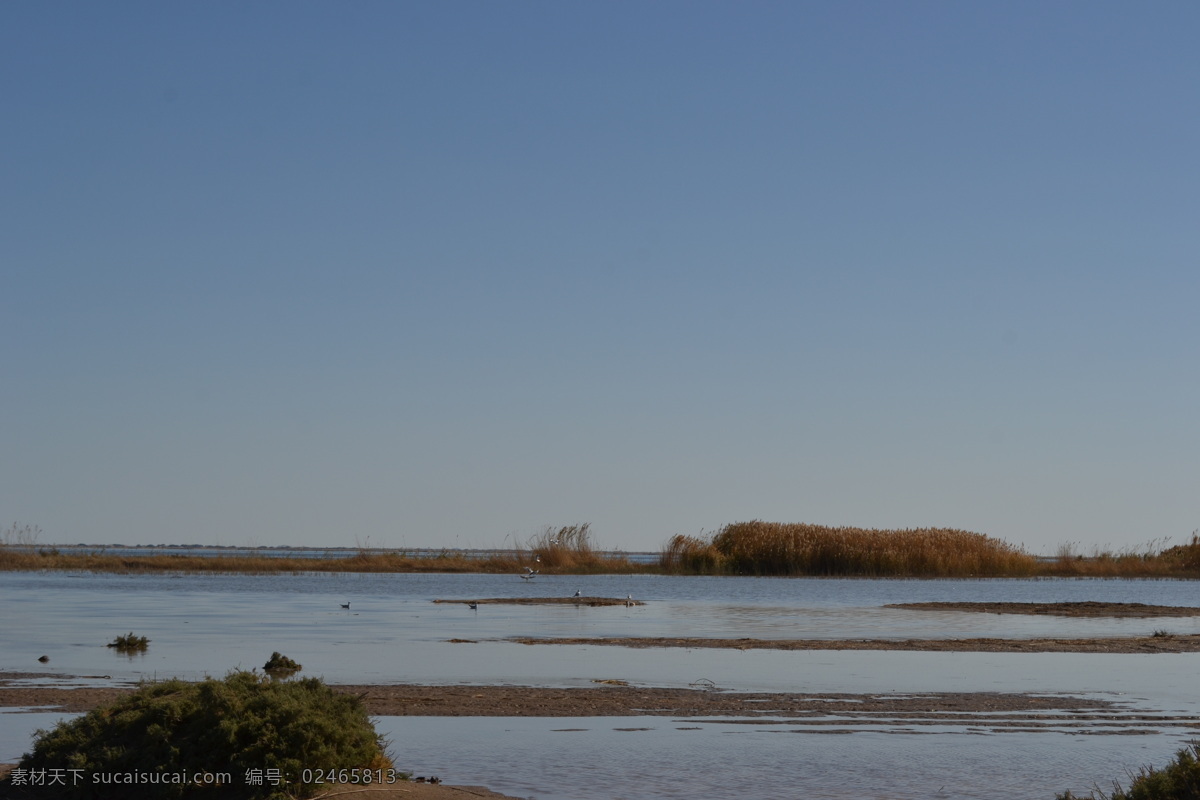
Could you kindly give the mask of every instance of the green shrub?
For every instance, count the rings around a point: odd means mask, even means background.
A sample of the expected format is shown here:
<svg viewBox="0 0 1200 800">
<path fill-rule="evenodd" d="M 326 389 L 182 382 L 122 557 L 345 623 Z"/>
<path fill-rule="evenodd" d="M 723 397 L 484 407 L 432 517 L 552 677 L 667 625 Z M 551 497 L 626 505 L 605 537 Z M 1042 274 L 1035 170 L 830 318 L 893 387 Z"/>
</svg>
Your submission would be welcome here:
<svg viewBox="0 0 1200 800">
<path fill-rule="evenodd" d="M 1194 742 L 1177 753 L 1175 760 L 1162 769 L 1143 767 L 1133 779 L 1127 792 L 1114 783 L 1114 793 L 1109 795 L 1097 789 L 1086 798 L 1080 798 L 1069 791 L 1056 796 L 1056 800 L 1139 800 L 1200 800 L 1200 743 Z"/>
<path fill-rule="evenodd" d="M 210 679 L 195 684 L 177 680 L 147 684 L 115 703 L 36 734 L 33 752 L 25 755 L 16 770 L 78 770 L 82 779 L 74 785 L 30 789 L 27 796 L 101 800 L 134 797 L 144 800 L 200 799 L 269 800 L 311 797 L 320 786 L 302 781 L 304 771 L 355 769 L 388 770 L 392 766 L 384 752 L 385 744 L 375 731 L 359 697 L 336 693 L 318 679 L 275 681 L 251 672 L 235 671 L 222 680 Z M 231 777 L 226 785 L 151 783 L 145 778 L 136 785 L 96 785 L 96 776 L 192 774 L 226 773 Z M 248 775 L 277 769 L 288 783 L 280 785 L 248 783 Z"/>
<path fill-rule="evenodd" d="M 150 640 L 144 636 L 136 636 L 131 632 L 126 635 L 116 637 L 107 647 L 116 649 L 120 652 L 125 653 L 145 651 L 148 647 Z"/>
<path fill-rule="evenodd" d="M 274 651 L 271 657 L 265 664 L 263 668 L 265 672 L 274 676 L 281 676 L 288 675 L 302 670 L 302 665 L 290 658 L 281 654 L 277 651 Z"/>
</svg>

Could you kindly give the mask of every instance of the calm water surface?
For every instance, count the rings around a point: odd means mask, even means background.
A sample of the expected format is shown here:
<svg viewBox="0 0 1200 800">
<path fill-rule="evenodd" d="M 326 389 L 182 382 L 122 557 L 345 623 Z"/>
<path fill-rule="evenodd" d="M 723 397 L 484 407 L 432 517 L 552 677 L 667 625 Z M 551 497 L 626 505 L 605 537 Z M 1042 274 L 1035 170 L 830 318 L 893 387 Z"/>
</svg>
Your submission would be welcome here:
<svg viewBox="0 0 1200 800">
<path fill-rule="evenodd" d="M 1135 708 L 1200 717 L 1193 687 L 1200 660 L 1194 655 L 1114 655 L 702 650 L 518 645 L 503 641 L 512 636 L 678 636 L 784 638 L 921 638 L 1145 635 L 1162 628 L 1177 633 L 1200 633 L 1200 618 L 1093 620 L 886 609 L 888 603 L 948 600 L 1042 602 L 1089 600 L 1199 606 L 1200 585 L 1176 581 L 1076 580 L 866 580 L 544 575 L 527 582 L 514 576 L 456 575 L 143 576 L 8 573 L 0 575 L 0 670 L 95 676 L 101 685 L 150 677 L 222 675 L 233 667 L 260 667 L 275 649 L 332 683 L 393 682 L 585 686 L 607 678 L 654 686 L 684 686 L 703 679 L 731 691 L 779 690 L 817 692 L 1022 691 L 1099 694 Z M 844 735 L 821 734 L 797 725 L 656 718 L 582 719 L 381 718 L 400 765 L 462 783 L 482 783 L 521 797 L 587 799 L 716 796 L 867 798 L 981 797 L 1051 798 L 1056 791 L 1107 783 L 1146 762 L 1161 763 L 1197 731 L 1175 721 L 1114 737 L 1071 726 L 1047 732 L 996 733 L 976 725 L 919 728 L 846 726 Z M 578 589 L 585 595 L 637 598 L 645 606 L 598 608 L 484 605 L 477 611 L 431 600 L 523 596 L 569 596 Z M 0 760 L 13 760 L 28 747 L 29 733 L 61 715 L 0 713 Z M 103 646 L 116 635 L 132 631 L 153 641 L 147 654 L 126 658 Z"/>
</svg>

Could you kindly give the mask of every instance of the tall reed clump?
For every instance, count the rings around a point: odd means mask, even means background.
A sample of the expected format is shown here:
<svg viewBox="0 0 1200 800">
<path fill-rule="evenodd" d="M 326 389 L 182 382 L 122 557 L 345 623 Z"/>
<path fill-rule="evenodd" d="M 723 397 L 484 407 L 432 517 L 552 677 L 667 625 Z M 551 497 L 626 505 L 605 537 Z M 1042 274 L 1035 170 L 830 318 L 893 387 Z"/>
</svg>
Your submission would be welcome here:
<svg viewBox="0 0 1200 800">
<path fill-rule="evenodd" d="M 585 523 L 558 527 L 548 526 L 526 543 L 527 553 L 522 553 L 522 561 L 528 561 L 535 565 L 540 564 L 540 569 L 574 572 L 626 571 L 630 566 L 627 559 L 619 556 L 615 557 L 601 554 L 594 547 L 591 536 L 590 523 Z"/>
<path fill-rule="evenodd" d="M 32 547 L 36 545 L 42 531 L 38 526 L 15 522 L 5 529 L 0 529 L 0 546 Z"/>
<path fill-rule="evenodd" d="M 1190 542 L 1164 549 L 1166 539 L 1155 539 L 1142 545 L 1130 546 L 1118 551 L 1094 549 L 1090 555 L 1080 554 L 1075 543 L 1069 542 L 1060 545 L 1054 559 L 1042 565 L 1042 574 L 1065 577 L 1102 577 L 1191 578 L 1200 577 L 1200 531 L 1193 532 Z"/>
<path fill-rule="evenodd" d="M 725 559 L 711 541 L 700 537 L 677 535 L 669 540 L 662 550 L 659 561 L 660 567 L 668 573 L 681 572 L 692 574 L 721 574 Z"/>
<path fill-rule="evenodd" d="M 921 576 L 930 577 L 1034 574 L 1037 559 L 1000 540 L 968 531 L 938 528 L 886 530 L 753 521 L 728 524 L 713 537 L 710 549 L 701 541 L 678 536 L 667 549 L 676 551 L 664 559 L 664 567 L 670 559 L 676 567 L 692 572 L 696 565 L 732 574 L 846 576 Z"/>
<path fill-rule="evenodd" d="M 23 525 L 15 522 L 8 527 L 0 530 L 0 570 L 18 570 L 31 568 L 39 559 L 40 555 L 32 550 L 36 545 L 42 529 L 32 525 Z"/>
</svg>

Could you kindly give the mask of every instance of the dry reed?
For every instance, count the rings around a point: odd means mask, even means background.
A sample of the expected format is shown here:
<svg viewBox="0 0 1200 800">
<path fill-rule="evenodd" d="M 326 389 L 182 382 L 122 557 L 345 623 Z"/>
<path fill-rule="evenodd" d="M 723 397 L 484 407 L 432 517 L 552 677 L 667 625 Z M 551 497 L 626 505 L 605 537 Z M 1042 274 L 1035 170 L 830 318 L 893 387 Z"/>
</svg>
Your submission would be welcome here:
<svg viewBox="0 0 1200 800">
<path fill-rule="evenodd" d="M 1161 550 L 1162 540 L 1154 540 L 1139 547 L 1131 547 L 1117 552 L 1096 550 L 1087 556 L 1079 554 L 1071 542 L 1059 547 L 1056 556 L 1052 561 L 1042 565 L 1042 574 L 1063 577 L 1133 577 L 1156 578 L 1191 578 L 1200 577 L 1200 530 L 1193 533 L 1188 543 Z"/>
<path fill-rule="evenodd" d="M 1157 541 L 1117 553 L 1098 551 L 1089 556 L 1078 555 L 1070 543 L 1060 546 L 1057 557 L 1046 562 L 1002 540 L 969 531 L 940 528 L 885 530 L 752 521 L 727 525 L 709 539 L 677 535 L 668 542 L 660 555 L 660 567 L 670 573 L 892 577 L 1147 577 L 1200 578 L 1200 532 L 1193 533 L 1190 543 L 1162 550 Z"/>
<path fill-rule="evenodd" d="M 753 521 L 727 525 L 708 541 L 694 537 L 675 536 L 664 551 L 661 563 L 666 570 L 732 574 L 844 576 L 907 576 L 938 577 L 982 575 L 1028 575 L 1036 573 L 1037 559 L 1004 542 L 981 534 L 952 529 L 883 530 Z"/>
<path fill-rule="evenodd" d="M 639 570 L 623 556 L 605 556 L 597 552 L 592 542 L 589 522 L 555 528 L 550 525 L 528 541 L 525 548 L 518 551 L 522 567 L 528 566 L 534 569 L 573 573 L 630 572 Z"/>
</svg>

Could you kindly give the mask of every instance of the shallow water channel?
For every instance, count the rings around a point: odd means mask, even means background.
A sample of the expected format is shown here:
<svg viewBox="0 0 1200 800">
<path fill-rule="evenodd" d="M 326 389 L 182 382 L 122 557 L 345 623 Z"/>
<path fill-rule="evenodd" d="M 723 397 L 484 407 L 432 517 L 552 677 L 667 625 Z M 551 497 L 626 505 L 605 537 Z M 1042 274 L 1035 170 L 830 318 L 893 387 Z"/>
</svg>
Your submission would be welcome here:
<svg viewBox="0 0 1200 800">
<path fill-rule="evenodd" d="M 589 799 L 752 796 L 759 798 L 1052 798 L 1055 792 L 1109 784 L 1145 763 L 1161 764 L 1198 731 L 1200 708 L 1193 689 L 1200 659 L 1197 654 L 1112 655 L 646 649 L 512 644 L 509 637 L 935 638 L 1113 636 L 1200 632 L 1200 618 L 1083 619 L 882 608 L 889 603 L 932 601 L 1101 601 L 1200 606 L 1196 583 L 1173 581 L 1090 580 L 867 580 L 602 576 L 426 575 L 134 576 L 54 573 L 0 573 L 0 670 L 78 676 L 102 686 L 148 678 L 221 676 L 231 668 L 260 667 L 276 649 L 332 683 L 501 684 L 584 687 L 604 679 L 675 688 L 701 682 L 725 691 L 894 694 L 954 691 L 1027 692 L 1094 696 L 1119 702 L 1111 720 L 1064 718 L 1037 725 L 1009 725 L 993 715 L 967 715 L 961 720 L 840 717 L 818 719 L 623 717 L 575 718 L 378 718 L 399 767 L 458 783 L 480 783 L 518 797 Z M 434 604 L 433 599 L 569 596 L 578 590 L 588 596 L 633 597 L 646 605 L 605 607 Z M 0 713 L 0 761 L 14 761 L 28 746 L 31 732 L 64 716 L 56 713 Z M 147 654 L 127 658 L 104 646 L 116 636 L 131 631 L 152 639 Z"/>
</svg>

